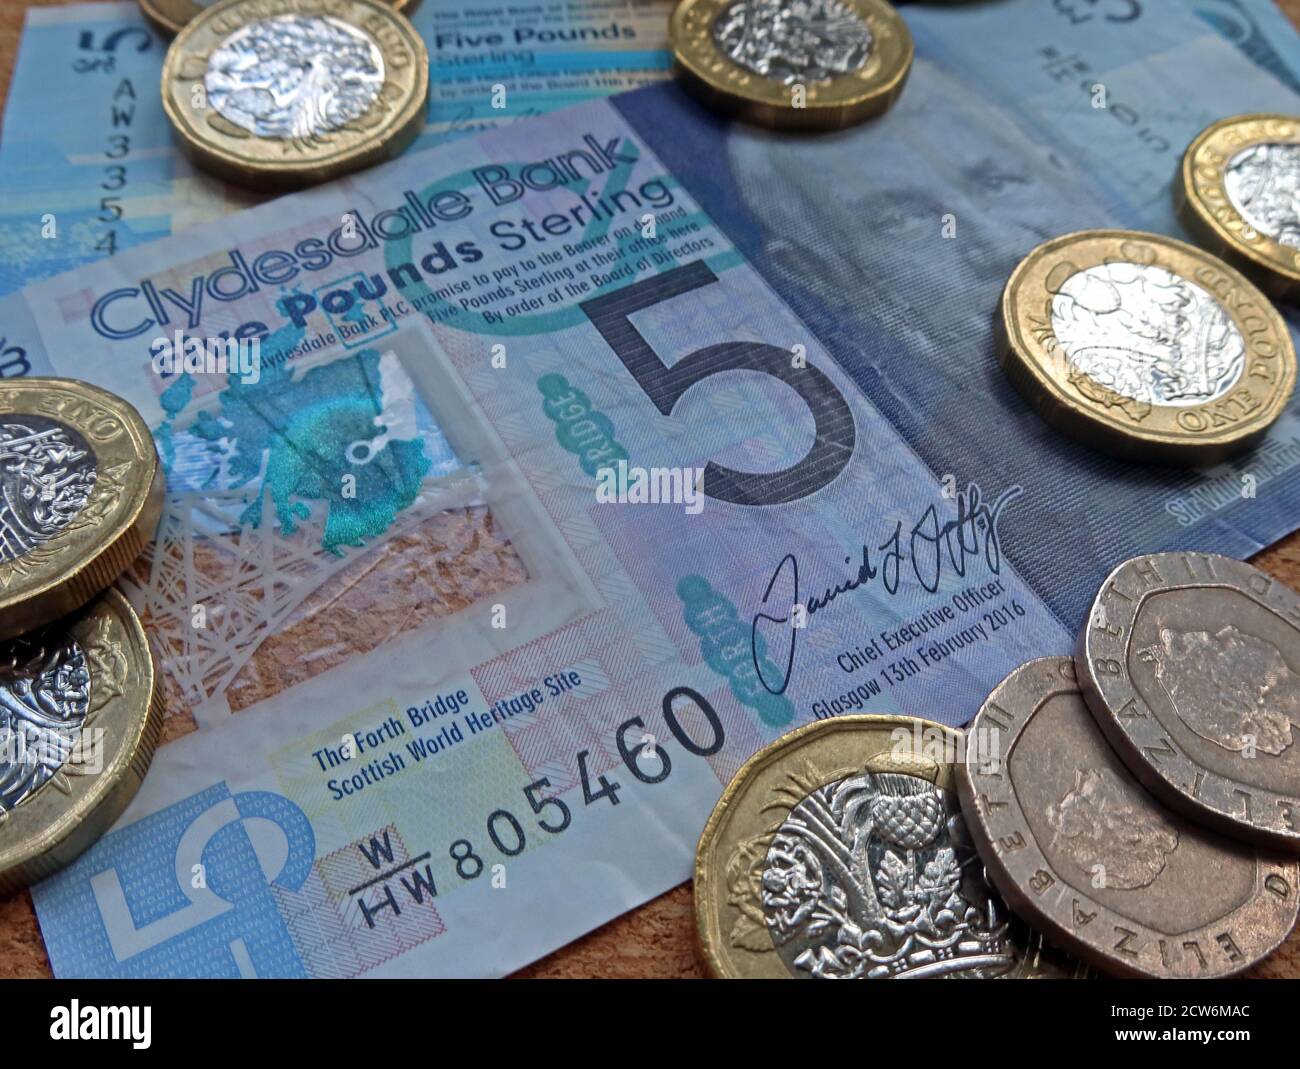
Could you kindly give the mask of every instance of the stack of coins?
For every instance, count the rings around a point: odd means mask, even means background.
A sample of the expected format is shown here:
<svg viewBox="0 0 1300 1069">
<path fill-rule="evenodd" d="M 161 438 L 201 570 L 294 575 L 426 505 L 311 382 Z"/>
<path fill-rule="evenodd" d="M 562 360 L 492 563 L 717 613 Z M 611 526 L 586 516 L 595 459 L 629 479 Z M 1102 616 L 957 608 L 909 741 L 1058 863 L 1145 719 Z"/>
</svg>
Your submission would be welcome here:
<svg viewBox="0 0 1300 1069">
<path fill-rule="evenodd" d="M 231 182 L 269 191 L 297 188 L 325 181 L 394 157 L 415 139 L 424 123 L 429 81 L 427 48 L 401 9 L 415 6 L 401 0 L 225 0 L 205 9 L 192 0 L 140 0 L 141 9 L 161 30 L 177 34 L 166 54 L 161 85 L 163 107 L 176 132 L 180 147 L 198 165 Z"/>
<path fill-rule="evenodd" d="M 112 823 L 135 794 L 150 763 L 162 725 L 162 709 L 152 658 L 140 621 L 122 594 L 108 589 L 151 539 L 162 507 L 163 477 L 149 429 L 131 405 L 106 391 L 73 379 L 30 378 L 7 381 L 0 391 L 0 896 L 67 865 Z"/>
<path fill-rule="evenodd" d="M 1267 956 L 1296 926 L 1300 891 L 1300 595 L 1245 563 L 1216 555 L 1163 552 L 1127 560 L 1102 583 L 1073 657 L 1042 658 L 1019 666 L 994 689 L 964 732 L 905 717 L 848 716 L 812 724 L 779 740 L 747 761 L 721 798 L 699 842 L 694 881 L 702 953 L 716 975 L 875 978 L 936 975 L 1078 977 L 1101 971 L 1130 976 L 1205 978 L 1239 973 Z"/>
<path fill-rule="evenodd" d="M 1163 553 L 1135 557 L 1114 570 L 1101 586 L 1073 658 L 1044 658 L 1018 667 L 993 691 L 967 730 L 983 741 L 981 755 L 958 766 L 958 787 L 968 825 L 994 885 L 1026 920 L 1075 953 L 1114 973 L 1156 977 L 1218 977 L 1238 972 L 1261 959 L 1284 940 L 1296 922 L 1300 873 L 1300 739 L 1292 733 L 1300 715 L 1300 595 L 1244 562 L 1211 554 Z"/>
</svg>

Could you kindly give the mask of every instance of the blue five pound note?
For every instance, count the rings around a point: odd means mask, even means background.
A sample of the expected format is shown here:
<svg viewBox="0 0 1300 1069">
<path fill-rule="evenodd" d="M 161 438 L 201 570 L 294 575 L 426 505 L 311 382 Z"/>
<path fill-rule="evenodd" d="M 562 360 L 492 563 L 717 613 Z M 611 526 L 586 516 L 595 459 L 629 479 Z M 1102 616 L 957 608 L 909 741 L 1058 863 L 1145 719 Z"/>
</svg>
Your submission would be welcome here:
<svg viewBox="0 0 1300 1069">
<path fill-rule="evenodd" d="M 1098 581 L 1125 556 L 1169 548 L 1247 554 L 1292 530 L 1300 516 L 1300 426 L 1294 406 L 1255 450 L 1212 471 L 1158 470 L 1112 462 L 1054 434 L 1013 394 L 997 363 L 991 317 L 1006 274 L 1041 239 L 1070 229 L 1118 225 L 1176 233 L 1169 188 L 1182 147 L 1209 121 L 1238 111 L 1296 109 L 1297 99 L 1254 50 L 1235 48 L 1181 3 L 1004 3 L 903 9 L 918 55 L 900 102 L 880 120 L 825 137 L 784 137 L 723 120 L 668 83 L 452 140 L 430 151 L 94 262 L 0 298 L 0 329 L 9 370 L 75 375 L 113 387 L 141 409 L 167 455 L 191 458 L 166 508 L 150 563 L 131 588 L 165 646 L 186 651 L 163 666 L 176 705 L 193 711 L 200 728 L 161 748 L 140 793 L 114 829 L 33 895 L 56 973 L 73 976 L 495 975 L 511 970 L 687 877 L 699 831 L 722 786 L 753 751 L 796 725 L 851 711 L 896 711 L 961 725 L 1008 669 L 1035 655 L 1067 653 Z M 319 671 L 253 693 L 245 671 L 275 645 L 260 619 L 292 627 L 298 604 L 331 598 L 340 569 L 433 531 L 450 543 L 461 517 L 488 509 L 493 520 L 463 546 L 491 544 L 517 567 L 509 584 L 343 659 L 325 636 L 294 651 Z M 158 335 L 242 330 L 262 339 L 262 378 L 160 375 L 149 356 Z M 196 599 L 240 605 L 250 589 L 273 592 L 218 628 L 189 626 Z M 630 470 L 676 474 L 676 492 L 655 503 L 630 493 Z M 345 474 L 370 481 L 363 501 L 336 491 Z M 414 569 L 393 585 L 430 583 Z"/>
</svg>

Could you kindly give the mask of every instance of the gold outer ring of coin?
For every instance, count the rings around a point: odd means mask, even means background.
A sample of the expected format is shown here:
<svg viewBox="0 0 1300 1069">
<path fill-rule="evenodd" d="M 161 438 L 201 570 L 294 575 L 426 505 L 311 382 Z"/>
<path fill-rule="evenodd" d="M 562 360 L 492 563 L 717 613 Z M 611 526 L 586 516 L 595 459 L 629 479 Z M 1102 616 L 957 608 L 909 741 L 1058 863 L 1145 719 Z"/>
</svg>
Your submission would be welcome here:
<svg viewBox="0 0 1300 1069">
<path fill-rule="evenodd" d="M 789 978 L 788 968 L 779 957 L 762 920 L 748 919 L 759 945 L 733 952 L 723 932 L 727 910 L 738 910 L 743 920 L 749 914 L 735 902 L 733 862 L 738 853 L 750 860 L 752 848 L 764 851 L 785 813 L 768 818 L 773 810 L 787 811 L 801 801 L 796 795 L 839 780 L 860 775 L 865 767 L 922 776 L 950 793 L 953 812 L 958 813 L 956 758 L 963 753 L 964 737 L 960 730 L 910 716 L 861 714 L 836 717 L 797 728 L 757 752 L 741 767 L 722 794 L 700 837 L 694 871 L 694 898 L 698 944 L 702 958 L 713 975 L 720 978 Z M 1086 977 L 1090 971 L 1079 961 L 1046 944 L 1016 918 L 1007 918 L 1014 932 L 1009 941 L 1020 956 L 1005 977 Z M 786 774 L 777 788 L 763 780 L 775 770 Z M 907 734 L 909 749 L 899 753 L 899 730 Z M 744 809 L 749 803 L 757 805 L 757 815 Z M 921 734 L 921 752 L 916 752 L 914 741 Z M 943 751 L 932 757 L 931 748 Z"/>
<path fill-rule="evenodd" d="M 77 609 L 114 582 L 140 554 L 154 534 L 161 513 L 165 479 L 148 426 L 130 403 L 98 387 L 73 379 L 32 377 L 7 380 L 0 390 L 0 422 L 21 422 L 24 416 L 48 419 L 78 433 L 95 457 L 96 482 L 80 510 L 50 538 L 0 563 L 0 640 L 14 637 Z"/>
<path fill-rule="evenodd" d="M 124 596 L 111 589 L 76 614 L 54 624 L 51 632 L 73 636 L 80 647 L 91 677 L 87 713 L 71 755 L 58 772 L 0 818 L 0 897 L 27 885 L 45 878 L 73 861 L 116 821 L 139 789 L 154 754 L 162 730 L 163 704 L 151 655 L 142 624 Z"/>
<path fill-rule="evenodd" d="M 1121 230 L 1090 230 L 1067 234 L 1041 243 L 1022 259 L 1006 282 L 995 321 L 995 334 L 1003 369 L 1020 393 L 1048 424 L 1090 446 L 1126 460 L 1198 466 L 1215 463 L 1255 443 L 1284 410 L 1296 381 L 1296 355 L 1286 324 L 1267 298 L 1244 275 L 1208 252 L 1163 235 Z M 1084 373 L 1071 369 L 1052 329 L 1051 305 L 1057 290 L 1076 272 L 1113 261 L 1156 265 L 1201 287 L 1225 309 L 1246 342 L 1245 362 L 1239 380 L 1223 397 L 1192 407 L 1144 405 L 1116 394 Z"/>
<path fill-rule="evenodd" d="M 136 0 L 144 16 L 162 33 L 168 35 L 175 35 L 194 18 L 203 13 L 207 6 L 194 0 Z M 420 0 L 384 0 L 393 9 L 408 16 L 419 7 Z"/>
<path fill-rule="evenodd" d="M 669 28 L 676 70 L 685 83 L 715 108 L 760 125 L 780 129 L 823 130 L 844 128 L 885 112 L 900 95 L 914 57 L 914 42 L 902 17 L 885 0 L 843 0 L 865 20 L 873 38 L 866 62 L 859 70 L 805 85 L 806 107 L 793 107 L 793 88 L 740 66 L 720 52 L 713 38 L 713 25 L 734 0 L 680 0 L 671 14 Z"/>
<path fill-rule="evenodd" d="M 201 167 L 236 184 L 270 190 L 288 190 L 318 183 L 395 157 L 419 135 L 425 120 L 429 81 L 429 61 L 426 45 L 408 19 L 377 0 L 223 0 L 189 22 L 171 43 L 165 58 L 161 81 L 162 106 L 176 133 L 180 148 Z M 381 49 L 385 62 L 385 82 L 365 114 L 324 136 L 295 140 L 259 137 L 225 117 L 207 100 L 206 91 L 199 95 L 204 107 L 193 107 L 194 87 L 203 85 L 210 54 L 230 35 L 253 22 L 290 14 L 330 16 L 363 31 Z"/>
<path fill-rule="evenodd" d="M 1240 214 L 1227 193 L 1226 168 L 1236 153 L 1259 143 L 1300 144 L 1300 117 L 1271 114 L 1249 114 L 1227 118 L 1210 125 L 1194 139 L 1182 157 L 1179 179 L 1172 184 L 1178 217 L 1197 242 L 1252 278 L 1267 294 L 1280 299 L 1294 300 L 1300 297 L 1300 250 L 1280 243 L 1259 231 Z"/>
<path fill-rule="evenodd" d="M 823 783 L 860 771 L 864 759 L 876 752 L 862 746 L 861 733 L 877 729 L 883 735 L 879 751 L 889 751 L 890 732 L 900 727 L 910 731 L 918 723 L 947 733 L 954 729 L 908 717 L 884 715 L 847 715 L 814 722 L 789 732 L 752 755 L 735 774 L 716 804 L 697 843 L 693 888 L 698 947 L 711 974 L 718 978 L 788 978 L 788 973 L 774 952 L 757 959 L 756 967 L 745 969 L 727 953 L 719 922 L 721 911 L 715 904 L 727 897 L 725 860 L 715 861 L 713 854 L 740 798 L 749 790 L 754 779 L 772 766 L 780 764 L 792 750 L 823 735 L 828 739 L 841 732 L 853 740 L 853 755 L 834 755 L 829 765 L 821 770 Z M 955 792 L 955 782 L 950 780 L 942 784 Z"/>
</svg>

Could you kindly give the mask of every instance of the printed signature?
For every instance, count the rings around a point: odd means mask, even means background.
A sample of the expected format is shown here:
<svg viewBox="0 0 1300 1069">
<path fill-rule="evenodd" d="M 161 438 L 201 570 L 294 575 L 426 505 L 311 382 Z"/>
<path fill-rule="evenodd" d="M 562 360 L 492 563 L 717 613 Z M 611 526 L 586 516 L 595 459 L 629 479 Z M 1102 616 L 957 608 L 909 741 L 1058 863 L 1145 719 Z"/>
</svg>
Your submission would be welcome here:
<svg viewBox="0 0 1300 1069">
<path fill-rule="evenodd" d="M 792 626 L 793 607 L 782 616 L 759 610 L 752 619 L 751 652 L 760 683 L 772 694 L 783 694 L 788 687 L 793 671 L 799 633 L 816 612 L 824 610 L 842 595 L 874 583 L 892 597 L 898 590 L 908 571 L 926 592 L 936 592 L 945 574 L 965 576 L 970 563 L 982 560 L 992 574 L 1000 574 L 1002 559 L 999 525 L 1005 508 L 1024 492 L 1021 486 L 1010 487 L 989 503 L 974 481 L 954 497 L 955 516 L 941 522 L 938 507 L 932 503 L 908 529 L 900 519 L 887 539 L 873 547 L 864 541 L 856 569 L 846 577 L 801 602 L 805 619 L 799 626 Z M 766 607 L 777 593 L 781 605 L 801 606 L 799 565 L 795 553 L 786 553 L 772 572 L 761 602 Z M 759 650 L 760 638 L 771 638 L 775 648 L 785 647 L 785 665 L 779 681 L 765 677 Z M 853 557 L 845 557 L 845 564 L 853 565 Z"/>
</svg>

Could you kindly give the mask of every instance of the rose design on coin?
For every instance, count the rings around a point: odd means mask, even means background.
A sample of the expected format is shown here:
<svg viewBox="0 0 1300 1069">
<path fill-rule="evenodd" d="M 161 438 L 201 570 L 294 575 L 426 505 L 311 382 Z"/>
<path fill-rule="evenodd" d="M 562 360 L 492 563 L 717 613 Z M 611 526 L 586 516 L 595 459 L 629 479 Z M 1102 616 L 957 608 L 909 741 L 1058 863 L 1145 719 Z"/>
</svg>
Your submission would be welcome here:
<svg viewBox="0 0 1300 1069">
<path fill-rule="evenodd" d="M 89 708 L 90 676 L 85 655 L 77 642 L 65 637 L 53 642 L 23 638 L 7 643 L 0 656 L 0 726 L 0 814 L 14 809 L 58 773 L 71 754 Z"/>
<path fill-rule="evenodd" d="M 713 38 L 720 50 L 738 65 L 761 76 L 787 85 L 797 82 L 817 82 L 861 69 L 867 61 L 872 45 L 872 32 L 859 14 L 841 0 L 736 0 L 720 13 L 712 28 Z"/>
<path fill-rule="evenodd" d="M 1261 233 L 1282 245 L 1300 249 L 1300 145 L 1280 143 L 1259 143 L 1241 150 L 1229 160 L 1223 175 L 1224 187 L 1230 202 L 1244 220 Z"/>
<path fill-rule="evenodd" d="M 258 137 L 309 141 L 339 129 L 366 113 L 381 92 L 385 78 L 385 63 L 378 44 L 356 27 L 330 16 L 287 14 L 250 23 L 225 38 L 209 57 L 204 83 L 209 102 L 221 116 Z"/>
<path fill-rule="evenodd" d="M 1103 879 L 1103 887 L 1127 890 L 1149 886 L 1164 870 L 1167 858 L 1179 844 L 1176 826 L 1133 793 L 1133 789 L 1107 768 L 1076 769 L 1074 786 L 1056 803 L 1048 806 L 1047 819 L 1055 834 L 1054 844 L 1086 877 Z"/>
<path fill-rule="evenodd" d="M 796 838 L 778 835 L 769 850 L 761 876 L 762 900 L 770 929 L 780 937 L 792 932 L 808 920 L 821 897 L 824 879 L 823 868 L 814 851 Z"/>
<path fill-rule="evenodd" d="M 1292 673 L 1276 646 L 1228 624 L 1212 634 L 1207 631 L 1182 631 L 1167 627 L 1160 628 L 1158 645 L 1139 651 L 1139 658 L 1155 665 L 1156 677 L 1167 694 L 1178 716 L 1195 734 L 1229 751 L 1279 755 L 1293 743 L 1292 725 L 1300 722 L 1300 680 Z"/>
<path fill-rule="evenodd" d="M 45 417 L 24 415 L 20 421 L 0 423 L 0 562 L 12 561 L 52 538 L 74 521 L 93 492 L 97 476 L 95 456 L 78 432 Z"/>
<path fill-rule="evenodd" d="M 981 877 L 981 868 L 966 837 L 955 796 L 922 776 L 899 772 L 865 772 L 817 788 L 795 805 L 772 839 L 761 875 L 761 903 L 772 941 L 793 974 L 822 978 L 880 978 L 910 975 L 997 975 L 1010 969 L 1016 960 L 1001 909 Z"/>
<path fill-rule="evenodd" d="M 1242 377 L 1246 346 L 1241 332 L 1218 301 L 1198 285 L 1153 264 L 1108 262 L 1077 271 L 1065 280 L 1051 299 L 1051 327 L 1070 367 L 1071 378 L 1081 376 L 1140 406 L 1194 406 L 1215 400 L 1226 394 Z"/>
</svg>

